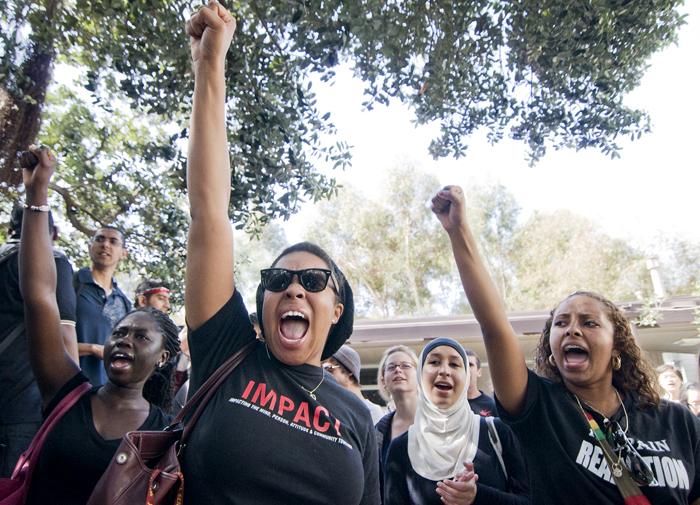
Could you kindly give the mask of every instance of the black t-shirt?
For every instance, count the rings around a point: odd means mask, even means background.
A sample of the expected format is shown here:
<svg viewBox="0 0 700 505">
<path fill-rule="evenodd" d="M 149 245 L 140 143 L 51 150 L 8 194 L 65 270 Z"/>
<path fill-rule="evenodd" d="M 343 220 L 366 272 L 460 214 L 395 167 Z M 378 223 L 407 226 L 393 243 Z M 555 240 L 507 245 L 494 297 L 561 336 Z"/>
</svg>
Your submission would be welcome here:
<svg viewBox="0 0 700 505">
<path fill-rule="evenodd" d="M 511 430 L 496 418 L 495 424 L 502 446 L 502 455 L 508 474 L 507 480 L 489 438 L 488 428 L 486 418 L 481 419 L 477 452 L 473 460 L 475 471 L 478 477 L 476 498 L 472 505 L 529 505 L 528 480 L 520 448 Z M 442 501 L 436 490 L 437 482 L 425 478 L 415 472 L 411 464 L 408 452 L 408 431 L 391 441 L 385 463 L 384 505 L 440 505 Z"/>
<path fill-rule="evenodd" d="M 380 495 L 383 499 L 384 493 L 383 489 L 384 485 L 384 467 L 388 451 L 392 438 L 392 421 L 396 411 L 391 411 L 382 417 L 375 425 L 375 432 L 377 440 L 379 459 L 379 469 Z"/>
<path fill-rule="evenodd" d="M 41 397 L 32 373 L 26 336 L 23 332 L 8 347 L 0 353 L 0 424 L 7 424 L 41 422 Z M 0 265 L 0 343 L 4 341 L 8 334 L 19 324 L 24 322 L 24 303 L 19 287 L 18 253 L 16 251 Z M 54 251 L 57 276 L 56 297 L 61 320 L 75 322 L 76 318 L 76 298 L 72 285 L 72 268 L 67 258 L 62 253 Z M 10 247 L 9 243 L 1 248 Z"/>
<path fill-rule="evenodd" d="M 522 413 L 516 417 L 509 416 L 502 407 L 498 406 L 503 420 L 509 423 L 520 440 L 527 460 L 534 503 L 543 505 L 569 503 L 574 497 L 577 504 L 623 504 L 623 499 L 611 476 L 608 465 L 586 420 L 570 394 L 563 385 L 538 376 L 529 370 L 526 398 Z M 639 409 L 635 404 L 633 394 L 628 394 L 623 401 L 629 417 L 627 436 L 654 472 L 659 486 L 639 488 L 653 505 L 690 504 L 700 496 L 700 421 L 681 405 L 662 401 L 658 408 Z M 624 411 L 620 409 L 612 418 L 625 427 Z M 599 425 L 603 426 L 601 417 L 593 413 Z"/>
<path fill-rule="evenodd" d="M 260 342 L 217 391 L 196 425 L 184 452 L 185 504 L 305 504 L 333 505 L 379 504 L 377 447 L 371 417 L 363 402 L 332 380 L 329 373 L 315 393 L 316 401 L 300 386 L 312 391 L 319 383 L 323 372 L 320 367 L 310 365 L 288 366 L 275 359 Z M 222 362 L 256 337 L 242 299 L 237 290 L 224 307 L 201 327 L 190 333 L 192 368 L 190 394 L 194 393 Z"/>
<path fill-rule="evenodd" d="M 121 438 L 105 440 L 95 429 L 92 415 L 91 398 L 101 386 L 96 386 L 82 397 L 60 420 L 48 436 L 42 449 L 38 463 L 33 476 L 27 505 L 84 505 L 98 481 L 104 472 L 121 442 Z M 159 408 L 152 405 L 148 417 L 138 430 L 159 430 L 168 425 L 170 418 Z M 68 393 L 88 379 L 81 373 L 78 374 L 65 384 L 52 400 L 45 411 L 45 415 L 49 414 Z"/>
<path fill-rule="evenodd" d="M 481 395 L 474 399 L 469 399 L 470 408 L 474 413 L 483 417 L 497 416 L 495 400 L 494 402 L 493 398 L 480 391 Z"/>
</svg>

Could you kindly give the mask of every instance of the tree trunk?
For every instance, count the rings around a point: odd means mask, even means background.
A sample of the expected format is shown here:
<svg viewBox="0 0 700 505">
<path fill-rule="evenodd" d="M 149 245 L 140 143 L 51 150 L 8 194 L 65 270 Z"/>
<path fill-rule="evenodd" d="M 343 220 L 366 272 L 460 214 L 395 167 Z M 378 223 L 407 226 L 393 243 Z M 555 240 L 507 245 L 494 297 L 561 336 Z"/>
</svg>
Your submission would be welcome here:
<svg viewBox="0 0 700 505">
<path fill-rule="evenodd" d="M 0 87 L 0 184 L 16 186 L 21 183 L 21 172 L 16 169 L 16 154 L 35 142 L 40 126 L 41 112 L 51 78 L 53 62 L 55 57 L 53 32 L 57 29 L 53 25 L 56 12 L 60 5 L 60 0 L 47 0 L 45 4 L 45 15 L 41 17 L 41 26 L 31 26 L 31 41 L 27 49 L 28 55 L 23 63 L 16 79 L 19 91 L 13 92 Z"/>
</svg>

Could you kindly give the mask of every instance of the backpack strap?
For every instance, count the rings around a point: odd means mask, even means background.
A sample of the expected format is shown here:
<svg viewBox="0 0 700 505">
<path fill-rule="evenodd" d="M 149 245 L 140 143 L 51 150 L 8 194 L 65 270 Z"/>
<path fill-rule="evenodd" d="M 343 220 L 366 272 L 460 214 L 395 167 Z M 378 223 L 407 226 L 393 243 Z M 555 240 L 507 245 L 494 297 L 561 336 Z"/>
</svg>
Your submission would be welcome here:
<svg viewBox="0 0 700 505">
<path fill-rule="evenodd" d="M 495 451 L 495 452 L 505 476 L 506 480 L 508 480 L 508 473 L 503 458 L 503 450 L 501 441 L 497 430 L 495 424 L 494 417 L 490 416 L 485 417 L 489 433 L 489 440 Z"/>
</svg>

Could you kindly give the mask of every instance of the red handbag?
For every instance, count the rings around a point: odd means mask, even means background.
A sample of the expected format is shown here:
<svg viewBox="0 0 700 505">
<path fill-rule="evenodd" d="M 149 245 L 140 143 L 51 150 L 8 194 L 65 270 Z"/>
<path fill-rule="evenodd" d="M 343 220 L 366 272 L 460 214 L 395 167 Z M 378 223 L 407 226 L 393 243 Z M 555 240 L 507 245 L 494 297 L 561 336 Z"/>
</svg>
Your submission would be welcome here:
<svg viewBox="0 0 700 505">
<path fill-rule="evenodd" d="M 86 505 L 182 505 L 184 498 L 184 478 L 181 472 L 178 456 L 185 448 L 187 439 L 197 420 L 220 385 L 246 357 L 257 342 L 253 340 L 221 365 L 198 390 L 194 396 L 189 400 L 171 424 L 162 431 L 133 431 L 125 434 L 119 447 L 105 472 L 98 482 Z M 186 417 L 193 410 L 191 417 Z"/>
<path fill-rule="evenodd" d="M 45 420 L 33 439 L 29 447 L 19 458 L 11 477 L 0 479 L 0 505 L 24 505 L 31 483 L 32 475 L 40 455 L 42 447 L 48 435 L 68 410 L 70 410 L 84 394 L 91 390 L 92 386 L 87 382 L 83 382 L 64 397 Z"/>
</svg>

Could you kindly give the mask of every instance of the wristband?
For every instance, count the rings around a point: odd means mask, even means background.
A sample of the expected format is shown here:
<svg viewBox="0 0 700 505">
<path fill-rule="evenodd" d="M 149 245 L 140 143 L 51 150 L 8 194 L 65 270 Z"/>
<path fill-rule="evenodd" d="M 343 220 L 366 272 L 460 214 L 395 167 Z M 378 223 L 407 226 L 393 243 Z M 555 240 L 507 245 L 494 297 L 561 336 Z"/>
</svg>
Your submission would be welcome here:
<svg viewBox="0 0 700 505">
<path fill-rule="evenodd" d="M 26 209 L 37 212 L 48 212 L 50 211 L 50 207 L 46 204 L 37 206 L 33 205 L 30 205 L 25 203 L 23 206 L 25 210 Z"/>
</svg>

